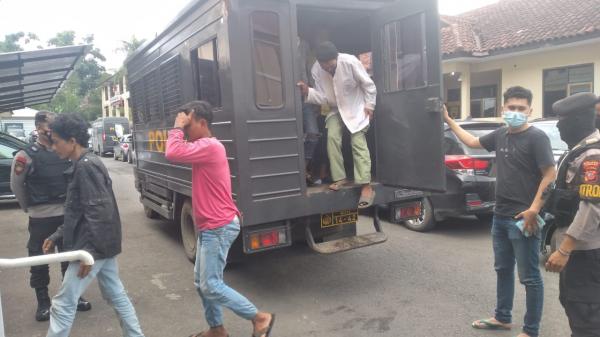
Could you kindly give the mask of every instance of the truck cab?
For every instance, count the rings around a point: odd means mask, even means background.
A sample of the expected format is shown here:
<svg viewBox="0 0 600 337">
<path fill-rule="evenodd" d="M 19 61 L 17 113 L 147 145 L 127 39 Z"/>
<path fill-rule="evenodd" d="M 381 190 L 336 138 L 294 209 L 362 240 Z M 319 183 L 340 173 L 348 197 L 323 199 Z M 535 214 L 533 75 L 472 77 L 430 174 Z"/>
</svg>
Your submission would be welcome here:
<svg viewBox="0 0 600 337">
<path fill-rule="evenodd" d="M 126 61 L 133 113 L 136 186 L 147 215 L 151 217 L 161 216 L 174 221 L 182 227 L 183 244 L 189 259 L 194 256 L 196 234 L 191 213 L 191 167 L 169 162 L 164 157 L 167 135 L 182 104 L 197 99 L 209 101 L 215 107 L 212 132 L 225 146 L 231 170 L 233 198 L 243 215 L 242 234 L 233 249 L 251 253 L 288 246 L 297 241 L 306 240 L 311 248 L 320 253 L 333 253 L 384 242 L 386 238 L 379 223 L 379 206 L 391 204 L 392 216 L 397 221 L 419 216 L 422 191 L 443 191 L 445 187 L 442 144 L 441 81 L 438 13 L 436 0 L 409 1 L 379 0 L 227 0 L 197 0 L 190 3 L 167 28 L 152 41 L 148 42 Z M 373 233 L 357 235 L 356 226 L 360 185 L 349 185 L 336 192 L 330 191 L 326 185 L 307 186 L 303 142 L 302 96 L 295 84 L 301 79 L 301 58 L 298 51 L 298 40 L 313 41 L 324 30 L 340 52 L 370 58 L 373 79 L 377 87 L 377 103 L 369 134 L 373 173 L 373 187 L 375 192 Z"/>
</svg>

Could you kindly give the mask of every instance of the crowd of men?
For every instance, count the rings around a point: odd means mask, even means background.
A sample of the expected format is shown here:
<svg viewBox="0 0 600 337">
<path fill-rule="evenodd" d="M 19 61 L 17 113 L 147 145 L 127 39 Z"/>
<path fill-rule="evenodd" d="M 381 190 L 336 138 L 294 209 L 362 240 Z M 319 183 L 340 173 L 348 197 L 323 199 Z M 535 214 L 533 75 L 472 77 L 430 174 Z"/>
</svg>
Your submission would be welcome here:
<svg viewBox="0 0 600 337">
<path fill-rule="evenodd" d="M 600 133 L 595 126 L 598 121 L 594 109 L 599 99 L 593 94 L 576 94 L 555 103 L 553 109 L 559 119 L 558 128 L 569 149 L 556 165 L 548 137 L 527 122 L 532 112 L 532 92 L 516 85 L 504 93 L 503 117 L 507 125 L 479 139 L 464 130 L 444 112 L 444 120 L 467 146 L 495 151 L 497 167 L 496 207 L 492 225 L 494 267 L 497 273 L 496 307 L 494 316 L 473 321 L 472 328 L 507 331 L 513 327 L 512 315 L 516 266 L 519 280 L 526 290 L 526 313 L 519 337 L 539 337 L 544 300 L 544 288 L 538 255 L 545 212 L 553 213 L 561 238 L 558 247 L 545 264 L 547 271 L 560 272 L 560 300 L 565 310 L 574 337 L 600 337 Z M 68 336 L 77 310 L 88 310 L 92 307 L 82 296 L 92 280 L 97 279 L 103 296 L 118 314 L 124 336 L 144 336 L 135 311 L 119 277 L 116 257 L 121 253 L 121 222 L 110 176 L 101 160 L 87 150 L 87 123 L 78 115 L 41 112 L 35 117 L 39 140 L 16 154 L 12 170 L 11 184 L 24 211 L 28 212 L 30 237 L 28 247 L 30 256 L 65 250 L 86 250 L 97 260 L 92 267 L 76 261 L 63 266 L 62 286 L 51 302 L 48 293 L 48 266 L 31 268 L 31 282 L 38 299 L 37 320 L 50 320 L 47 337 Z M 252 324 L 252 336 L 269 337 L 275 322 L 275 314 L 261 311 L 243 295 L 226 285 L 223 279 L 227 253 L 240 231 L 241 214 L 231 197 L 230 173 L 224 146 L 212 136 L 211 127 L 213 117 L 210 103 L 195 101 L 182 106 L 168 137 L 165 156 L 169 161 L 192 164 L 192 208 L 198 235 L 194 282 L 202 301 L 208 330 L 191 335 L 198 337 L 227 337 L 222 308 L 226 307 Z M 331 107 L 326 119 L 328 156 L 331 163 L 332 190 L 337 190 L 347 183 L 341 151 L 342 133 L 345 128 L 350 132 L 356 182 L 363 186 L 358 208 L 369 207 L 373 202 L 370 155 L 365 137 L 375 110 L 375 85 L 358 59 L 352 55 L 339 53 L 332 42 L 322 42 L 316 49 L 316 61 L 312 69 L 312 81 L 297 83 L 305 102 Z"/>
</svg>

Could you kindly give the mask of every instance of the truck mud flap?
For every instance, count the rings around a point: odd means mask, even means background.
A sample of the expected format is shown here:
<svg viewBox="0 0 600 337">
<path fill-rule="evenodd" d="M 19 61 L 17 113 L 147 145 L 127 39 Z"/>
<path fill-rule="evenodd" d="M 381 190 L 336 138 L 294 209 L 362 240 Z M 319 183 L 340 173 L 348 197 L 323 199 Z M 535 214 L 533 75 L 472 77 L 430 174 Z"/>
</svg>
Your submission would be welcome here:
<svg viewBox="0 0 600 337">
<path fill-rule="evenodd" d="M 316 243 L 312 232 L 310 226 L 306 226 L 306 237 L 309 247 L 315 251 L 322 254 L 332 254 L 382 243 L 387 241 L 387 235 L 382 231 L 379 218 L 377 205 L 374 210 L 373 219 L 373 224 L 375 228 L 376 232 L 362 235 L 358 235 L 324 242 L 320 243 Z"/>
</svg>

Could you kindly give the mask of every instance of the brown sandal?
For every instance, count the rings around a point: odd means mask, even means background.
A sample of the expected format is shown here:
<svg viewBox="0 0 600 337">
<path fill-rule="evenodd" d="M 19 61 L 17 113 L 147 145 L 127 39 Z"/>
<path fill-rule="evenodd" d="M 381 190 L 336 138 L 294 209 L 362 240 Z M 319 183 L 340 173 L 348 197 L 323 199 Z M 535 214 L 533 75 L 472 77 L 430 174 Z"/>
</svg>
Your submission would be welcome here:
<svg viewBox="0 0 600 337">
<path fill-rule="evenodd" d="M 337 181 L 329 185 L 329 189 L 333 191 L 339 191 L 342 187 L 344 185 L 348 183 L 349 182 L 345 179 L 343 179 L 338 181 Z"/>
</svg>

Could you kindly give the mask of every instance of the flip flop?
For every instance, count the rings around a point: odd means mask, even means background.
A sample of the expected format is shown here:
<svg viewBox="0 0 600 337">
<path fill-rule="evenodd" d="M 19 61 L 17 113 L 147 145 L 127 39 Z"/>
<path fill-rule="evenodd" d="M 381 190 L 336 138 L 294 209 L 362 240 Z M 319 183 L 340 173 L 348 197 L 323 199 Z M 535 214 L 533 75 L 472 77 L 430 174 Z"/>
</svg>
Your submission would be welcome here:
<svg viewBox="0 0 600 337">
<path fill-rule="evenodd" d="M 358 203 L 358 208 L 360 209 L 364 209 L 372 206 L 373 205 L 376 194 L 377 193 L 373 190 L 370 194 L 369 196 L 365 196 L 361 195 L 361 196 Z"/>
<path fill-rule="evenodd" d="M 482 319 L 472 322 L 472 327 L 476 329 L 489 330 L 510 330 L 511 328 L 505 324 L 501 324 L 490 321 L 492 320 L 486 319 Z"/>
<path fill-rule="evenodd" d="M 337 181 L 329 185 L 329 189 L 333 191 L 339 191 L 343 185 L 347 184 L 349 182 L 345 179 L 344 179 Z"/>
<path fill-rule="evenodd" d="M 275 321 L 275 316 L 277 316 L 273 313 L 271 313 L 271 320 L 268 327 L 264 329 L 261 331 L 256 332 L 252 334 L 252 337 L 260 337 L 264 336 L 266 337 L 270 337 L 271 331 L 274 325 Z"/>
</svg>

